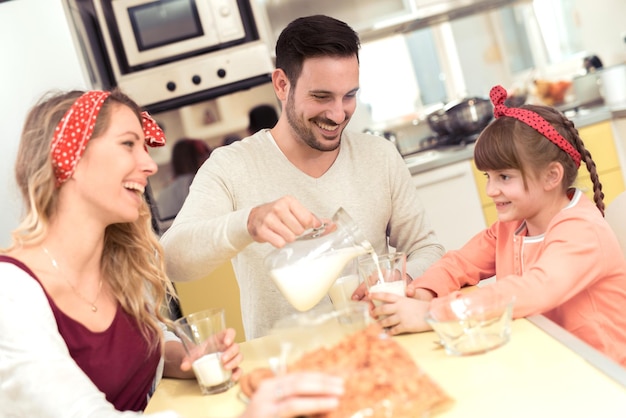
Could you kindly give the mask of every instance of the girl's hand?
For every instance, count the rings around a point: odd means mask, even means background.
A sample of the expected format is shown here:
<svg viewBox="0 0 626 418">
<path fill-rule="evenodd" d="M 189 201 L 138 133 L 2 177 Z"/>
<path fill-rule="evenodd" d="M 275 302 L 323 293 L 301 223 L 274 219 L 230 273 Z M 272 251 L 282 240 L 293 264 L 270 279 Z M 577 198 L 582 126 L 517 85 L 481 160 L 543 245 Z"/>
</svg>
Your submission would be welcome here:
<svg viewBox="0 0 626 418">
<path fill-rule="evenodd" d="M 404 333 L 419 332 L 430 330 L 432 328 L 425 322 L 425 317 L 431 302 L 406 297 L 402 297 L 391 293 L 373 293 L 369 296 L 384 303 L 374 308 L 371 312 L 372 316 L 382 318 L 378 321 L 382 327 L 386 328 L 391 335 L 395 335 Z"/>
<path fill-rule="evenodd" d="M 432 291 L 424 288 L 420 288 L 418 283 L 416 281 L 412 281 L 407 284 L 406 291 L 406 296 L 416 299 L 427 301 L 434 299 L 437 295 Z"/>
<path fill-rule="evenodd" d="M 246 411 L 241 418 L 283 418 L 313 415 L 328 412 L 338 407 L 340 397 L 344 392 L 343 379 L 325 374 L 314 372 L 300 372 L 298 373 L 291 373 L 263 380 L 251 399 Z"/>
</svg>

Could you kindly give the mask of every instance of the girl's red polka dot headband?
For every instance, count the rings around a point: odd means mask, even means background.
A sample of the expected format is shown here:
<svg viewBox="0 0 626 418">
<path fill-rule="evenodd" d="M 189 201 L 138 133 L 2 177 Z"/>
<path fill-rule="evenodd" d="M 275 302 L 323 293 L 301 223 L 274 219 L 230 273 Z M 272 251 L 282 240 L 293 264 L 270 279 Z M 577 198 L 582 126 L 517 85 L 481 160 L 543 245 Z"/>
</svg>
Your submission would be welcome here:
<svg viewBox="0 0 626 418">
<path fill-rule="evenodd" d="M 498 85 L 492 88 L 490 92 L 490 97 L 494 107 L 494 114 L 495 118 L 506 116 L 517 119 L 534 129 L 556 145 L 570 156 L 579 168 L 581 160 L 581 155 L 570 142 L 565 139 L 554 127 L 538 114 L 528 109 L 514 108 L 507 107 L 504 103 L 507 97 L 507 92 L 502 86 Z"/>
<path fill-rule="evenodd" d="M 104 91 L 88 91 L 78 98 L 67 111 L 57 126 L 51 144 L 51 153 L 55 174 L 57 187 L 69 179 L 72 175 L 78 162 L 83 154 L 94 129 L 97 117 L 105 100 L 110 96 L 110 92 Z M 142 115 L 142 124 L 145 137 L 145 145 L 152 147 L 165 146 L 165 135 L 161 129 L 148 113 L 144 111 Z"/>
</svg>

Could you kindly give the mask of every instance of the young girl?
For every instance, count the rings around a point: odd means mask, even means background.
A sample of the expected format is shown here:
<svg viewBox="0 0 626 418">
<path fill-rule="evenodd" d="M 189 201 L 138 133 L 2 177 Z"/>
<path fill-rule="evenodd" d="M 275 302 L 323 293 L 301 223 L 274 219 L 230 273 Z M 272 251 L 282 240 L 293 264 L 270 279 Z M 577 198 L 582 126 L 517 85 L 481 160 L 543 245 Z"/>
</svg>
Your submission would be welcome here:
<svg viewBox="0 0 626 418">
<path fill-rule="evenodd" d="M 601 188 L 595 165 L 572 122 L 555 109 L 543 106 L 524 105 L 520 108 L 505 107 L 506 91 L 500 86 L 495 86 L 490 93 L 496 119 L 481 134 L 475 146 L 474 156 L 476 167 L 487 175 L 487 194 L 495 201 L 499 221 L 474 237 L 458 251 L 451 251 L 408 286 L 407 295 L 415 298 L 398 298 L 391 295 L 376 295 L 389 303 L 373 310 L 374 315 L 392 315 L 382 322 L 384 326 L 392 326 L 392 334 L 428 330 L 423 318 L 431 299 L 452 294 L 467 285 L 475 285 L 483 279 L 496 276 L 494 283 L 469 293 L 470 297 L 490 292 L 515 295 L 516 301 L 513 314 L 515 318 L 538 314 L 544 315 L 621 364 L 626 365 L 626 316 L 622 313 L 626 302 L 626 264 L 616 237 L 603 217 L 604 206 Z M 573 188 L 581 161 L 585 163 L 594 186 L 594 203 L 578 189 Z"/>
<path fill-rule="evenodd" d="M 26 216 L 13 234 L 13 244 L 0 255 L 0 401 L 3 417 L 91 417 L 140 416 L 156 381 L 161 377 L 162 355 L 165 376 L 193 378 L 193 373 L 180 342 L 173 335 L 163 332 L 163 324 L 170 321 L 161 315 L 162 303 L 172 286 L 164 271 L 162 250 L 151 228 L 150 213 L 142 195 L 148 179 L 158 169 L 145 147 L 165 144 L 163 133 L 156 123 L 129 98 L 117 90 L 62 93 L 46 97 L 31 110 L 26 119 L 16 162 L 16 178 L 27 209 Z M 336 378 L 324 375 L 312 379 L 308 386 L 293 384 L 300 376 L 287 376 L 270 381 L 251 401 L 246 417 L 289 416 L 335 408 L 343 386 Z M 223 362 L 237 380 L 241 374 L 239 346 L 234 343 L 235 331 L 229 328 L 223 335 Z M 300 394 L 317 396 L 298 398 Z M 162 416 L 178 416 L 167 412 Z"/>
</svg>

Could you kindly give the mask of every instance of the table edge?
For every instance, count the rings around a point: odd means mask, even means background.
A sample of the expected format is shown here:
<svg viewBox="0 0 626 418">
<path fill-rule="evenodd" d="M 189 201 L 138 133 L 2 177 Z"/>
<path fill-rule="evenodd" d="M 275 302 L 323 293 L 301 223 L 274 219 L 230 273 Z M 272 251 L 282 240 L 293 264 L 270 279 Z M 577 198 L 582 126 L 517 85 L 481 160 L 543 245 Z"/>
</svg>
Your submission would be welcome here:
<svg viewBox="0 0 626 418">
<path fill-rule="evenodd" d="M 624 387 L 626 387 L 626 369 L 612 359 L 569 332 L 543 315 L 535 315 L 525 318 L 530 322 L 579 355 L 593 366 Z"/>
</svg>

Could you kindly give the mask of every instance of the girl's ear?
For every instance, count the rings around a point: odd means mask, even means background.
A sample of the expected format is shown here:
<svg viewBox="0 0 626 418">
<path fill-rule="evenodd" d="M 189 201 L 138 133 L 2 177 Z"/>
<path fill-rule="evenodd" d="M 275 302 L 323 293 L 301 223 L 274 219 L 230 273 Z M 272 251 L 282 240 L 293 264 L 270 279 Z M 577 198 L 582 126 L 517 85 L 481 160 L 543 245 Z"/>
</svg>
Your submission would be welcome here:
<svg viewBox="0 0 626 418">
<path fill-rule="evenodd" d="M 563 180 L 564 173 L 564 169 L 561 163 L 557 162 L 551 162 L 547 167 L 544 172 L 544 186 L 546 190 L 552 190 L 556 188 L 560 188 Z"/>
</svg>

